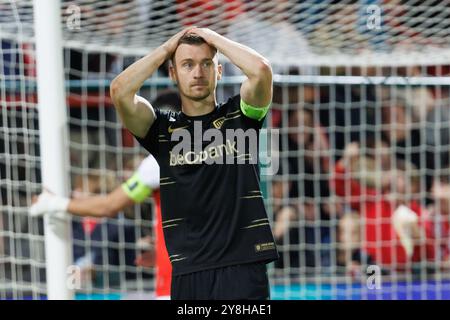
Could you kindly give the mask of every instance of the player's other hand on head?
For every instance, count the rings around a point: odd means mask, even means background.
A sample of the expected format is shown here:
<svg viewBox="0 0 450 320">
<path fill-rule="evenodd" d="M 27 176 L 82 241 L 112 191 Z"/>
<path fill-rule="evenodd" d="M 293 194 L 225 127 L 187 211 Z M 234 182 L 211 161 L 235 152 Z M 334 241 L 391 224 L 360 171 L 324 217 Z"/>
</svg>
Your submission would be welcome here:
<svg viewBox="0 0 450 320">
<path fill-rule="evenodd" d="M 42 216 L 46 213 L 52 214 L 61 213 L 66 211 L 70 200 L 66 198 L 58 196 L 54 194 L 47 190 L 45 190 L 38 196 L 34 196 L 32 200 L 32 205 L 29 209 L 30 216 L 35 217 Z"/>
<path fill-rule="evenodd" d="M 179 41 L 186 33 L 191 32 L 191 30 L 195 29 L 195 26 L 191 26 L 184 29 L 177 33 L 164 43 L 163 46 L 167 52 L 171 55 L 175 52 L 176 48 L 178 47 Z"/>
<path fill-rule="evenodd" d="M 203 38 L 206 42 L 210 43 L 213 36 L 217 35 L 218 34 L 214 31 L 208 28 L 201 28 L 195 27 L 190 30 L 189 29 L 189 33 L 192 33 L 197 35 Z"/>
</svg>

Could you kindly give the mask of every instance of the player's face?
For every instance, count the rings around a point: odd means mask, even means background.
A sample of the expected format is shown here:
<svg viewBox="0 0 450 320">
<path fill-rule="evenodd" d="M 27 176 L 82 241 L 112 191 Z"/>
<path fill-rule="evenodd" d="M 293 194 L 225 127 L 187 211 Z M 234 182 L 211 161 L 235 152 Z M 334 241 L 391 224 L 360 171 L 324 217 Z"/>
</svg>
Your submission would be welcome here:
<svg viewBox="0 0 450 320">
<path fill-rule="evenodd" d="M 206 44 L 196 45 L 181 44 L 177 49 L 175 55 L 174 68 L 171 68 L 171 75 L 177 84 L 181 95 L 186 97 L 195 101 L 201 101 L 214 94 L 217 83 L 221 76 L 221 67 L 218 63 L 217 56 L 210 46 Z"/>
</svg>

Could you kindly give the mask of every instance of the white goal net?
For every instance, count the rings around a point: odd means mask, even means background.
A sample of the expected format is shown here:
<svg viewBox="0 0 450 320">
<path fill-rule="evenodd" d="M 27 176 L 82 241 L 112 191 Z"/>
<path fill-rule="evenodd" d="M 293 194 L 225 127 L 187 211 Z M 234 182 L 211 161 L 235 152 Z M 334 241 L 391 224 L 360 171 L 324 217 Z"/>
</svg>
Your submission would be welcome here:
<svg viewBox="0 0 450 320">
<path fill-rule="evenodd" d="M 69 136 L 65 146 L 70 159 L 67 171 L 71 195 L 76 197 L 109 192 L 129 177 L 145 153 L 127 131 L 123 129 L 109 97 L 110 81 L 134 61 L 154 49 L 182 28 L 190 25 L 205 26 L 255 49 L 271 61 L 275 73 L 273 105 L 265 124 L 269 128 L 280 128 L 279 171 L 274 175 L 262 177 L 264 194 L 281 258 L 269 268 L 273 299 L 450 299 L 450 180 L 450 5 L 449 1 L 389 0 L 306 0 L 302 1 L 194 0 L 75 0 L 60 2 L 68 128 Z M 47 297 L 43 221 L 27 214 L 33 196 L 42 190 L 39 132 L 33 1 L 26 0 L 0 0 L 0 239 L 0 299 L 39 299 Z M 120 214 L 117 218 L 95 220 L 72 217 L 73 264 L 81 268 L 81 284 L 76 291 L 76 299 L 125 299 L 131 297 L 151 298 L 155 287 L 154 266 L 136 266 L 136 258 L 152 246 L 145 241 L 153 238 L 153 200 L 149 200 Z M 168 77 L 166 66 L 162 66 L 140 91 L 151 103 L 174 88 Z M 222 56 L 226 75 L 218 86 L 218 101 L 238 92 L 243 75 Z"/>
</svg>

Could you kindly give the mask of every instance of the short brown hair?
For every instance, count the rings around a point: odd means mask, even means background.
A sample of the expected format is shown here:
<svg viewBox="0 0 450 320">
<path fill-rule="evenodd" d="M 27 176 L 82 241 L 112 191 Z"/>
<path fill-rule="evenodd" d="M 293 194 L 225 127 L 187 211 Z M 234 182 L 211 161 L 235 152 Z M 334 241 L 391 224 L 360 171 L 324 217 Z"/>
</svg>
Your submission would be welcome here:
<svg viewBox="0 0 450 320">
<path fill-rule="evenodd" d="M 178 43 L 178 47 L 181 44 L 195 45 L 199 46 L 203 44 L 208 44 L 204 39 L 196 34 L 190 33 L 185 33 L 180 39 Z M 175 57 L 176 49 L 175 51 L 170 59 L 173 65 L 175 65 Z M 215 47 L 211 46 L 209 46 L 213 49 L 214 55 L 217 53 L 217 49 Z"/>
</svg>

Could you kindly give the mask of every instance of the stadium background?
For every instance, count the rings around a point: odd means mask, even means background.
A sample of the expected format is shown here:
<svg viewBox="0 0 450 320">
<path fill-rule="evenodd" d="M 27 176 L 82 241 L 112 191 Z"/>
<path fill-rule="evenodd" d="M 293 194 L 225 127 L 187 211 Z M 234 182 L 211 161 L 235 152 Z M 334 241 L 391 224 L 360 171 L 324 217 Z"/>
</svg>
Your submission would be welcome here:
<svg viewBox="0 0 450 320">
<path fill-rule="evenodd" d="M 352 203 L 362 203 L 372 196 L 374 201 L 383 201 L 383 195 L 339 196 L 331 186 L 336 165 L 351 142 L 359 142 L 360 150 L 355 158 L 357 178 L 364 188 L 381 189 L 384 177 L 391 173 L 382 166 L 398 168 L 399 158 L 410 164 L 402 171 L 405 176 L 417 175 L 418 189 L 408 186 L 405 191 L 424 208 L 437 207 L 429 188 L 437 176 L 448 171 L 450 135 L 449 126 L 450 90 L 450 4 L 446 1 L 384 0 L 315 0 L 295 1 L 131 0 L 121 1 L 76 0 L 60 2 L 66 98 L 67 138 L 65 142 L 67 186 L 73 196 L 107 192 L 120 183 L 136 168 L 143 151 L 119 122 L 109 96 L 109 82 L 123 69 L 187 25 L 205 26 L 255 49 L 271 61 L 275 75 L 273 107 L 266 121 L 266 127 L 280 129 L 279 171 L 275 175 L 261 176 L 267 206 L 277 238 L 281 259 L 269 268 L 273 299 L 450 299 L 449 269 L 442 266 L 450 239 L 448 231 L 440 227 L 448 224 L 448 216 L 441 214 L 434 225 L 437 240 L 431 244 L 437 255 L 401 264 L 393 252 L 389 264 L 381 263 L 381 257 L 367 257 L 363 249 L 366 221 Z M 32 196 L 42 190 L 37 89 L 35 38 L 32 1 L 0 0 L 0 106 L 1 114 L 0 155 L 0 299 L 39 299 L 47 297 L 46 265 L 43 221 L 27 215 Z M 114 219 L 96 221 L 76 218 L 72 219 L 74 260 L 83 270 L 82 286 L 76 290 L 76 299 L 104 299 L 151 298 L 154 286 L 153 269 L 134 265 L 136 255 L 150 248 L 142 239 L 152 235 L 152 202 L 150 198 L 144 205 L 138 205 Z M 151 100 L 174 88 L 163 66 L 142 88 L 141 95 Z M 225 67 L 225 78 L 218 84 L 218 101 L 238 92 L 242 74 L 221 57 Z M 374 242 L 374 246 L 396 246 L 396 239 L 390 239 L 384 243 Z M 380 286 L 373 286 L 373 277 L 380 270 Z M 380 215 L 375 222 L 379 225 L 391 220 Z"/>
</svg>

